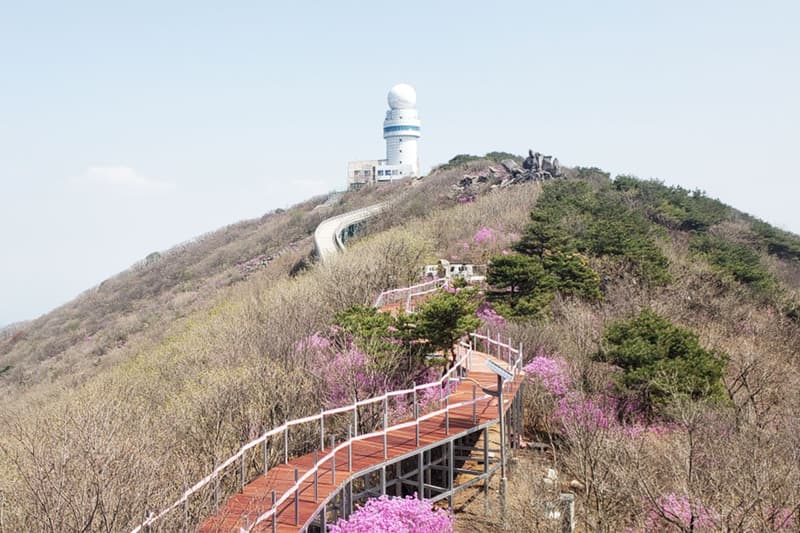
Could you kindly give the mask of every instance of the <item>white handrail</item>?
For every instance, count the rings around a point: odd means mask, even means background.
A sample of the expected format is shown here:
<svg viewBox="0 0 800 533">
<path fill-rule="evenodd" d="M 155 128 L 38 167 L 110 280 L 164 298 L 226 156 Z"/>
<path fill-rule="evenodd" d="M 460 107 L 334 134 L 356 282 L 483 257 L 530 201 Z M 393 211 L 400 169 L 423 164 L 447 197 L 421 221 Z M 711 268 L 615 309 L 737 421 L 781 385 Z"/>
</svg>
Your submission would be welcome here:
<svg viewBox="0 0 800 533">
<path fill-rule="evenodd" d="M 285 422 L 240 447 L 240 449 L 219 465 L 208 475 L 183 492 L 180 498 L 157 514 L 151 515 L 130 533 L 140 533 L 144 527 L 150 526 L 181 505 L 187 503 L 190 497 L 220 475 L 225 469 L 238 460 L 249 450 L 262 443 L 272 436 L 282 434 L 291 427 L 306 423 L 318 421 L 324 417 L 356 410 L 360 407 L 381 402 L 390 398 L 422 391 L 437 386 L 443 386 L 451 381 L 457 381 L 453 374 L 467 363 L 467 367 L 471 366 L 472 345 L 461 341 L 455 347 L 464 352 L 455 363 L 440 379 L 425 384 L 417 385 L 411 388 L 387 392 L 380 396 L 355 402 L 350 405 L 329 409 L 313 415 Z M 521 369 L 522 355 L 521 349 L 515 349 L 510 344 L 506 344 L 489 336 L 473 332 L 468 335 L 476 340 L 480 339 L 501 349 L 506 349 L 509 354 L 509 365 L 515 374 Z M 354 439 L 360 439 L 375 435 L 382 436 L 387 429 L 364 436 L 354 437 Z M 414 426 L 413 420 L 405 425 L 391 426 L 395 429 Z M 512 353 L 516 356 L 512 364 L 511 357 Z M 286 495 L 282 499 L 276 506 L 285 501 Z M 425 420 L 430 415 L 426 415 L 419 420 Z M 448 409 L 437 411 L 438 415 Z"/>
<path fill-rule="evenodd" d="M 424 288 L 434 287 L 436 288 L 440 287 L 446 283 L 446 279 L 442 278 L 435 279 L 408 287 L 405 287 L 383 291 L 377 298 L 373 306 L 379 308 L 384 304 L 399 301 L 407 297 L 407 295 L 418 289 L 425 290 Z"/>
<path fill-rule="evenodd" d="M 437 291 L 443 286 L 447 285 L 447 281 L 445 279 L 443 283 L 432 288 L 416 292 L 409 292 L 406 301 L 405 309 L 407 313 L 413 312 L 413 298 L 417 297 L 432 293 Z"/>
</svg>

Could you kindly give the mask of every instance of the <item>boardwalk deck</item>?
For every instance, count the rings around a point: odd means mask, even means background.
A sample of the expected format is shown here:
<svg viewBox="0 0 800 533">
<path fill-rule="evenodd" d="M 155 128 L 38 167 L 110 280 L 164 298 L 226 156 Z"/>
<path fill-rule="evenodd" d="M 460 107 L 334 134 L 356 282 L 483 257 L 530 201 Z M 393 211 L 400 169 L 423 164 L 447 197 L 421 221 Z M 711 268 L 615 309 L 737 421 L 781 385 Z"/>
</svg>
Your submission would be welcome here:
<svg viewBox="0 0 800 533">
<path fill-rule="evenodd" d="M 421 450 L 446 443 L 458 437 L 498 422 L 498 397 L 480 400 L 473 405 L 458 407 L 419 423 L 419 444 L 416 426 L 387 431 L 385 453 L 383 437 L 379 436 L 356 441 L 335 454 L 334 465 L 329 461 L 322 463 L 318 469 L 317 497 L 315 499 L 313 479 L 301 484 L 295 505 L 295 494 L 279 507 L 274 527 L 271 518 L 258 525 L 253 531 L 267 532 L 275 530 L 281 532 L 296 532 L 317 515 L 325 501 L 337 493 L 346 482 L 364 472 L 415 454 Z M 261 514 L 271 509 L 273 490 L 278 497 L 295 484 L 295 475 L 301 476 L 313 468 L 314 454 L 307 454 L 275 467 L 245 486 L 242 492 L 234 496 L 220 508 L 219 512 L 202 523 L 197 530 L 206 533 L 235 531 L 254 523 Z M 497 376 L 488 370 L 485 364 L 487 360 L 501 361 L 486 353 L 474 352 L 469 378 L 478 382 L 480 386 L 492 390 L 496 389 Z M 463 379 L 447 398 L 450 405 L 471 401 L 475 390 L 472 382 Z M 523 378 L 519 375 L 514 381 L 507 384 L 504 390 L 504 411 L 509 409 Z M 477 388 L 478 396 L 482 394 Z"/>
</svg>

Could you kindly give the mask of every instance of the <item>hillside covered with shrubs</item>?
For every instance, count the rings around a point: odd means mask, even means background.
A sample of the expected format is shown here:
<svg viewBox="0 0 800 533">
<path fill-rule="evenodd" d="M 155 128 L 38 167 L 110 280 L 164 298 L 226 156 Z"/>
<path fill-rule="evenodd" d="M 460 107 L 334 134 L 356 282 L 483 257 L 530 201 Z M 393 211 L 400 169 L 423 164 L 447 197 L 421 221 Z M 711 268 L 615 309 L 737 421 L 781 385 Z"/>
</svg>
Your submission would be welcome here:
<svg viewBox="0 0 800 533">
<path fill-rule="evenodd" d="M 150 510 L 161 509 L 247 441 L 286 420 L 438 376 L 448 363 L 447 347 L 464 332 L 481 325 L 523 343 L 526 353 L 525 440 L 546 444 L 547 452 L 522 455 L 511 473 L 505 523 L 496 510 L 454 523 L 457 531 L 556 530 L 546 511 L 561 491 L 575 492 L 580 531 L 796 531 L 800 521 L 800 274 L 800 239 L 697 192 L 586 168 L 565 169 L 566 179 L 501 186 L 496 160 L 511 155 L 498 151 L 485 158 L 461 155 L 423 179 L 347 194 L 333 206 L 314 209 L 324 198 L 227 228 L 139 265 L 25 327 L 21 336 L 0 341 L 0 385 L 9 398 L 0 408 L 0 488 L 6 529 L 127 531 Z M 478 287 L 454 287 L 429 299 L 415 316 L 382 314 L 369 307 L 381 290 L 418 282 L 424 266 L 440 259 L 489 265 L 486 282 Z M 391 205 L 334 261 L 320 265 L 311 258 L 310 232 L 326 216 L 389 199 Z M 298 454 L 314 449 L 316 435 L 299 431 L 291 435 L 291 449 Z M 214 501 L 192 503 L 192 524 L 208 515 Z M 264 469 L 263 458 L 253 456 L 245 467 L 251 476 Z M 543 466 L 558 472 L 558 482 L 542 483 Z M 236 491 L 236 478 L 222 483 L 225 495 Z M 266 458 L 270 465 L 283 460 L 277 448 Z M 487 177 L 463 184 L 464 175 Z"/>
</svg>

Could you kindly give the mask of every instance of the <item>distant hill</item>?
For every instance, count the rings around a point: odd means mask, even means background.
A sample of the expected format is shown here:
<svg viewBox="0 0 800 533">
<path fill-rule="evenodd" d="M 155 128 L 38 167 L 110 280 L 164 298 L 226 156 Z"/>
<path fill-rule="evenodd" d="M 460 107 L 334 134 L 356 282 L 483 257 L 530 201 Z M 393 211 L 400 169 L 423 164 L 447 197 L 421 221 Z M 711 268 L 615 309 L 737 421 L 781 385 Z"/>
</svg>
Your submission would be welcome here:
<svg viewBox="0 0 800 533">
<path fill-rule="evenodd" d="M 312 254 L 310 234 L 321 219 L 370 201 L 371 196 L 380 196 L 388 191 L 375 191 L 357 196 L 334 197 L 333 205 L 326 204 L 327 197 L 314 198 L 286 210 L 274 210 L 257 219 L 239 222 L 180 244 L 164 252 L 153 252 L 132 267 L 88 290 L 72 301 L 34 320 L 5 326 L 0 332 L 0 364 L 9 369 L 0 378 L 0 390 L 12 394 L 43 382 L 75 384 L 94 374 L 97 369 L 107 368 L 126 358 L 140 341 L 160 338 L 165 326 L 208 304 L 222 288 L 235 285 L 277 261 L 282 272 Z"/>
<path fill-rule="evenodd" d="M 0 484 L 8 530 L 63 531 L 128 531 L 147 511 L 162 508 L 246 441 L 289 418 L 317 413 L 326 400 L 325 372 L 302 346 L 312 334 L 329 331 L 336 314 L 356 304 L 369 305 L 380 290 L 418 282 L 423 266 L 439 259 L 493 265 L 493 285 L 483 286 L 480 296 L 502 316 L 503 335 L 523 343 L 529 359 L 558 360 L 576 397 L 554 398 L 532 384 L 527 395 L 526 438 L 554 445 L 558 453 L 541 456 L 564 476 L 558 489 L 576 492 L 580 530 L 643 530 L 662 527 L 665 501 L 683 510 L 702 509 L 713 529 L 783 531 L 775 520 L 797 515 L 800 498 L 800 418 L 800 239 L 698 192 L 629 176 L 612 177 L 598 168 L 567 168 L 563 180 L 513 182 L 501 161 L 518 157 L 495 151 L 487 157 L 460 155 L 425 177 L 343 194 L 324 207 L 326 196 L 235 224 L 150 256 L 63 306 L 0 337 Z M 323 218 L 386 200 L 392 200 L 335 261 L 321 265 L 312 258 L 312 231 Z M 520 500 L 508 502 L 513 518 L 531 525 L 530 504 L 553 496 L 532 474 L 513 479 Z M 592 409 L 579 425 L 564 429 L 549 414 L 556 409 Z M 635 391 L 651 411 L 602 411 Z M 666 337 L 619 347 L 613 343 L 650 328 Z M 665 358 L 627 375 L 625 356 L 639 362 L 663 351 Z M 299 431 L 290 438 L 292 450 L 309 450 L 315 440 Z M 214 505 L 212 496 L 188 510 L 194 524 Z M 383 353 L 381 371 L 391 372 L 398 353 Z M 223 497 L 236 490 L 238 480 L 228 479 L 219 487 Z M 250 456 L 244 468 L 255 475 L 261 459 Z M 270 449 L 269 461 L 282 460 L 281 443 Z M 486 532 L 500 528 L 492 514 L 484 518 Z M 688 363 L 670 349 L 696 357 Z"/>
</svg>

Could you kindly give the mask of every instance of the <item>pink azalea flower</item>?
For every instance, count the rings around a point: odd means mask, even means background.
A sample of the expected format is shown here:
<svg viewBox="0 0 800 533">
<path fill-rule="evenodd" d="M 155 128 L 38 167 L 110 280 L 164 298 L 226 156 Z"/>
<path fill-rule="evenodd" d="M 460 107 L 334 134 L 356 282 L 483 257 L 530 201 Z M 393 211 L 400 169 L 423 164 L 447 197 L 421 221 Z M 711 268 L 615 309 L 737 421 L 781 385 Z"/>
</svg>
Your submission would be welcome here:
<svg viewBox="0 0 800 533">
<path fill-rule="evenodd" d="M 450 513 L 442 509 L 435 509 L 430 501 L 417 499 L 416 495 L 403 498 L 385 496 L 368 500 L 364 505 L 350 516 L 348 520 L 340 519 L 336 524 L 329 526 L 328 530 L 332 533 L 453 533 L 453 518 Z"/>
</svg>

